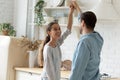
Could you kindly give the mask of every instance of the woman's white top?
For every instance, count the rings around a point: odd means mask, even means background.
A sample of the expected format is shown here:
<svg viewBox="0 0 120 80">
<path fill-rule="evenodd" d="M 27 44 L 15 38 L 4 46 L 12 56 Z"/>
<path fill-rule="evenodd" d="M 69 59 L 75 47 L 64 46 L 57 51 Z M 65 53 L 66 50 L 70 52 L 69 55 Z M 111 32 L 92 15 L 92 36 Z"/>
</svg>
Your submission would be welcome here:
<svg viewBox="0 0 120 80">
<path fill-rule="evenodd" d="M 41 75 L 41 78 L 44 80 L 60 80 L 60 75 L 61 61 L 61 53 L 60 46 L 68 35 L 72 32 L 71 31 L 67 29 L 60 38 L 57 42 L 56 48 L 55 46 L 54 48 L 50 46 L 47 44 L 45 46 L 43 51 L 44 61 L 44 66 L 43 71 Z"/>
</svg>

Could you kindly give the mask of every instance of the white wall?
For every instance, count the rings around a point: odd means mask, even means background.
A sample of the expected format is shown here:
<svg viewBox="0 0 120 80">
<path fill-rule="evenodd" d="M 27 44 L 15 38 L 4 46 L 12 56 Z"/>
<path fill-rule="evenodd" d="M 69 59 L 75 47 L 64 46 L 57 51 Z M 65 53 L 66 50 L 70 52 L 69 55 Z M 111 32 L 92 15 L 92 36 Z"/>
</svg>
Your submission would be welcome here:
<svg viewBox="0 0 120 80">
<path fill-rule="evenodd" d="M 79 32 L 78 29 L 80 29 L 76 27 L 72 29 L 72 32 L 67 38 L 64 42 L 61 47 L 62 53 L 62 60 L 68 59 L 72 60 L 73 54 L 75 49 L 80 37 L 78 37 Z M 67 29 L 65 27 L 61 27 L 62 31 L 62 33 Z"/>
<path fill-rule="evenodd" d="M 0 23 L 8 22 L 9 23 L 14 24 L 12 25 L 16 28 L 17 32 L 17 35 L 18 37 L 22 35 L 26 35 L 26 23 L 27 9 L 27 1 L 29 0 L 0 0 Z"/>
<path fill-rule="evenodd" d="M 21 37 L 23 34 L 25 37 L 26 33 L 26 27 L 27 13 L 27 4 L 28 0 L 15 0 L 14 3 L 14 24 L 12 24 L 16 27 L 17 33 L 17 37 Z"/>
<path fill-rule="evenodd" d="M 8 22 L 9 23 L 13 23 L 13 10 L 14 0 L 0 0 L 0 23 Z"/>
<path fill-rule="evenodd" d="M 120 16 L 120 0 L 113 0 L 113 3 L 114 7 Z"/>
<path fill-rule="evenodd" d="M 96 30 L 100 32 L 104 39 L 104 44 L 101 56 L 101 63 L 100 67 L 101 73 L 107 73 L 114 77 L 120 77 L 120 60 L 119 62 L 120 56 L 120 50 L 119 52 L 120 48 L 120 41 L 119 43 L 120 39 L 120 35 L 119 37 L 120 31 L 119 32 L 120 28 L 120 24 L 119 24 L 120 22 L 108 22 L 106 23 L 101 23 L 96 26 Z"/>
</svg>

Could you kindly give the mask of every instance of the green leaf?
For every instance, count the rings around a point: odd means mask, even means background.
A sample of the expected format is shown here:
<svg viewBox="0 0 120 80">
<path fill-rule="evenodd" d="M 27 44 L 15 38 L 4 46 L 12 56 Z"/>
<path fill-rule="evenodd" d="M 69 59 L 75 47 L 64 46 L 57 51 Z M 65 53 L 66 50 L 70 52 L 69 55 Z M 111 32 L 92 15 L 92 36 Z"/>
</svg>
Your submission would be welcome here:
<svg viewBox="0 0 120 80">
<path fill-rule="evenodd" d="M 0 26 L 0 31 L 1 33 L 4 29 L 6 31 L 7 29 L 9 36 L 15 36 L 16 34 L 16 30 L 15 32 L 13 25 L 12 27 L 10 23 L 1 23 Z"/>
<path fill-rule="evenodd" d="M 35 19 L 34 24 L 35 22 L 38 26 L 43 24 L 44 21 L 43 14 L 44 1 L 45 0 L 40 0 L 36 3 L 35 8 Z"/>
</svg>

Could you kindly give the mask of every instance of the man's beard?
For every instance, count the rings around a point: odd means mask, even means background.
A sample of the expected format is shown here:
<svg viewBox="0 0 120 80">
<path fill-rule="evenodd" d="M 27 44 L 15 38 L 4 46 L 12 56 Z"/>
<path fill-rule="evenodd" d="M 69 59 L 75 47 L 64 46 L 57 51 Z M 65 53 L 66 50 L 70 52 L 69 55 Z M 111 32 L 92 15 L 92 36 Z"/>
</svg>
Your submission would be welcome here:
<svg viewBox="0 0 120 80">
<path fill-rule="evenodd" d="M 82 28 L 80 26 L 80 34 L 82 34 Z"/>
</svg>

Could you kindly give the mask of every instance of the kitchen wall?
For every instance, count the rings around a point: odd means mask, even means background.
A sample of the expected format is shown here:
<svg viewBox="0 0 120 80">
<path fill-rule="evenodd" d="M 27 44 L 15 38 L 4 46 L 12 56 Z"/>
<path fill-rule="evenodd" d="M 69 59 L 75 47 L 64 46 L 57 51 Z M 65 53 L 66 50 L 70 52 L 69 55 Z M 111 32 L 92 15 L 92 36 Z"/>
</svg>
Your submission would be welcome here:
<svg viewBox="0 0 120 80">
<path fill-rule="evenodd" d="M 65 40 L 61 47 L 62 53 L 62 60 L 64 60 L 68 59 L 72 60 L 73 54 L 77 44 L 79 40 L 80 36 L 78 35 L 79 33 L 78 29 L 80 28 L 77 27 L 73 27 L 72 31 L 70 32 L 72 32 L 67 38 L 66 40 L 65 38 Z M 61 27 L 63 33 L 66 29 L 66 27 Z"/>
<path fill-rule="evenodd" d="M 27 13 L 27 6 L 28 2 L 27 4 L 28 0 L 15 0 L 14 3 L 14 14 L 13 12 L 14 16 L 13 23 L 14 27 L 16 27 L 16 32 L 17 30 L 16 34 L 18 38 L 19 37 L 23 36 L 21 35 L 26 36 L 26 27 Z"/>
<path fill-rule="evenodd" d="M 26 17 L 27 13 L 27 1 L 29 0 L 0 0 L 0 23 L 4 23 L 5 22 L 10 23 L 14 26 L 17 31 L 17 37 L 21 37 L 19 36 L 24 35 L 25 37 L 26 33 L 26 19 L 27 15 Z"/>
<path fill-rule="evenodd" d="M 0 23 L 6 22 L 13 23 L 13 10 L 14 4 L 14 0 L 0 0 Z"/>
<path fill-rule="evenodd" d="M 101 23 L 97 25 L 96 30 L 100 32 L 104 39 L 104 44 L 101 56 L 101 63 L 100 68 L 102 73 L 107 73 L 111 75 L 112 76 L 116 77 L 120 77 L 120 62 L 118 61 L 120 57 L 120 52 L 119 50 L 120 46 L 120 42 L 119 44 L 120 36 L 119 38 L 120 31 L 119 33 L 120 26 L 119 22 L 108 22 L 104 23 Z"/>
<path fill-rule="evenodd" d="M 116 10 L 120 16 L 120 4 L 119 6 L 120 2 L 119 0 L 113 0 L 113 5 Z"/>
</svg>

